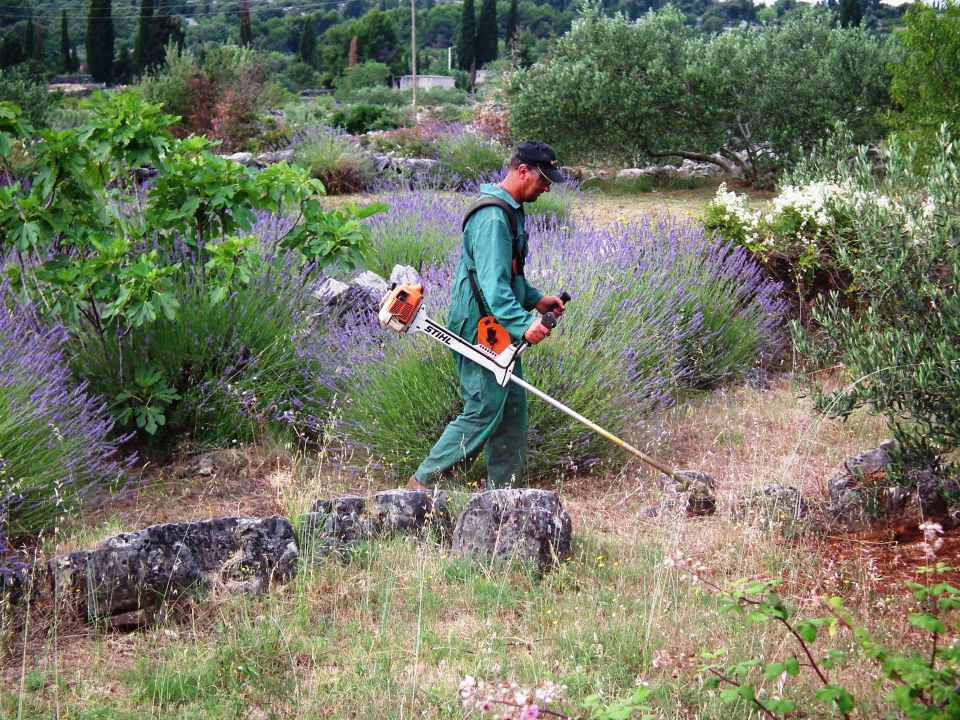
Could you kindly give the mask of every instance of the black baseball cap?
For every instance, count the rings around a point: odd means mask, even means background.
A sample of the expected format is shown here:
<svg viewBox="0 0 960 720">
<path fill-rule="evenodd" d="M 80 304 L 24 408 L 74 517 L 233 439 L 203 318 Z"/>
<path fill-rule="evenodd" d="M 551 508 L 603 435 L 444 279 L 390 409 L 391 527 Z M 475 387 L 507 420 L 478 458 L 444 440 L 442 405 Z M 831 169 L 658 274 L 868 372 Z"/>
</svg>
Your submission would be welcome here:
<svg viewBox="0 0 960 720">
<path fill-rule="evenodd" d="M 521 162 L 529 167 L 534 165 L 551 183 L 563 183 L 565 178 L 559 168 L 555 152 L 550 145 L 542 142 L 524 141 L 517 146 L 516 154 Z"/>
</svg>

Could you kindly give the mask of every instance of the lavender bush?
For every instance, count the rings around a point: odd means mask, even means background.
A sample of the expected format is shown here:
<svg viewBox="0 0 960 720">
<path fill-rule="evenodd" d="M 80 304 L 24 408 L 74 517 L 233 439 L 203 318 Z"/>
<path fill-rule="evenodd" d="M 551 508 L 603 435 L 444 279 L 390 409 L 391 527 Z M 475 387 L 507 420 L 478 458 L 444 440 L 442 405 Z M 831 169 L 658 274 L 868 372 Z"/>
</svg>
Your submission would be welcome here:
<svg viewBox="0 0 960 720">
<path fill-rule="evenodd" d="M 73 384 L 65 347 L 69 335 L 61 326 L 45 330 L 31 310 L 13 303 L 6 285 L 0 288 L 0 516 L 6 516 L 6 533 L 11 536 L 42 531 L 84 502 L 98 498 L 121 483 L 134 458 L 121 458 L 118 439 L 111 437 L 112 423 L 102 402 L 88 393 L 86 383 Z"/>
<path fill-rule="evenodd" d="M 312 407 L 307 425 L 316 432 L 330 399 L 315 379 L 320 370 L 314 359 L 297 353 L 297 342 L 308 342 L 317 329 L 308 316 L 315 308 L 310 292 L 315 266 L 300 264 L 294 255 L 278 255 L 278 240 L 289 230 L 290 221 L 259 211 L 253 229 L 257 258 L 247 283 L 237 285 L 221 303 L 210 303 L 208 285 L 195 275 L 185 274 L 176 280 L 174 293 L 180 312 L 174 320 L 161 317 L 149 325 L 131 328 L 124 341 L 133 352 L 119 353 L 116 338 L 107 338 L 108 354 L 91 343 L 84 343 L 74 366 L 78 376 L 90 379 L 98 393 L 113 399 L 120 391 L 124 378 L 132 377 L 137 366 L 156 369 L 178 396 L 166 411 L 164 431 L 144 439 L 153 446 L 168 445 L 185 436 L 203 444 L 221 445 L 260 440 L 268 433 L 292 426 L 301 431 L 302 407 Z M 197 263 L 190 248 L 179 244 L 171 261 L 186 266 Z M 125 365 L 122 373 L 110 370 L 117 358 Z"/>
<path fill-rule="evenodd" d="M 369 269 L 388 278 L 395 264 L 410 266 L 419 270 L 444 263 L 458 250 L 460 244 L 462 217 L 468 205 L 467 197 L 429 188 L 424 188 L 417 192 L 391 192 L 382 199 L 390 208 L 390 212 L 373 217 L 369 222 L 374 249 L 372 262 Z"/>
<path fill-rule="evenodd" d="M 526 355 L 527 378 L 540 388 L 617 433 L 642 434 L 644 423 L 674 400 L 678 390 L 709 384 L 741 374 L 778 341 L 781 310 L 777 285 L 765 281 L 759 269 L 742 253 L 706 236 L 701 228 L 688 223 L 652 222 L 607 228 L 563 225 L 547 216 L 530 219 L 531 253 L 527 268 L 532 282 L 546 292 L 568 291 L 575 296 L 558 332 Z M 339 398 L 340 431 L 346 442 L 366 448 L 402 477 L 416 466 L 446 423 L 459 411 L 455 369 L 443 347 L 424 337 L 395 337 L 377 328 L 372 316 L 359 318 L 324 338 L 324 343 L 334 337 L 339 353 L 324 369 L 325 383 Z M 539 477 L 562 470 L 585 470 L 613 456 L 613 447 L 545 405 L 531 401 L 531 477 Z M 459 248 L 448 259 L 422 269 L 428 312 L 442 321 Z M 435 222 L 440 246 L 456 233 L 450 211 L 427 200 L 434 210 L 417 215 L 424 226 Z M 399 210 L 382 217 L 377 232 L 381 237 L 403 237 L 410 220 Z M 413 199 L 406 206 L 414 210 L 423 199 Z"/>
</svg>

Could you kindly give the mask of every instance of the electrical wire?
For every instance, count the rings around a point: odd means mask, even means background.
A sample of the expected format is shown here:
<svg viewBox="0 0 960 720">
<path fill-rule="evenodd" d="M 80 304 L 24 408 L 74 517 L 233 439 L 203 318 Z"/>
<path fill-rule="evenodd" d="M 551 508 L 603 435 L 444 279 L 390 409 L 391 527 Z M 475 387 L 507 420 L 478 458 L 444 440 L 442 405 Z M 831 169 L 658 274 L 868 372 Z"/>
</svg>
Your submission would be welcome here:
<svg viewBox="0 0 960 720">
<path fill-rule="evenodd" d="M 292 10 L 317 9 L 325 7 L 338 6 L 343 4 L 343 0 L 327 0 L 323 1 L 288 5 L 266 1 L 260 3 L 248 2 L 250 14 L 272 10 L 279 10 L 286 14 Z M 5 17 L 20 20 L 61 19 L 62 9 L 48 12 L 22 12 L 15 8 L 0 4 L 0 19 Z M 128 11 L 112 12 L 108 15 L 72 14 L 67 15 L 69 21 L 112 18 L 110 19 L 139 20 L 141 16 L 139 8 Z M 238 15 L 242 13 L 241 2 L 237 1 L 235 9 L 211 9 L 207 11 L 198 10 L 189 14 L 181 12 L 170 13 L 171 17 L 181 17 L 188 18 Z M 152 17 L 158 17 L 155 13 Z"/>
</svg>

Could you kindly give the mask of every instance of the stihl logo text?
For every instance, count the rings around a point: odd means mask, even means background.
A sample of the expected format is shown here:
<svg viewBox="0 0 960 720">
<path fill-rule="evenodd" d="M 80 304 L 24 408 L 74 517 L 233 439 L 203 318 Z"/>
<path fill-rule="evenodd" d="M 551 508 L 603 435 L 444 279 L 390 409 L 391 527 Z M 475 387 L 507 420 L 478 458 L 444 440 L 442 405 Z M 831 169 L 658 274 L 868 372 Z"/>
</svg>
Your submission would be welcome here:
<svg viewBox="0 0 960 720">
<path fill-rule="evenodd" d="M 436 338 L 445 344 L 449 344 L 452 343 L 452 337 L 438 328 L 431 325 L 428 325 L 425 330 L 426 333 Z"/>
</svg>

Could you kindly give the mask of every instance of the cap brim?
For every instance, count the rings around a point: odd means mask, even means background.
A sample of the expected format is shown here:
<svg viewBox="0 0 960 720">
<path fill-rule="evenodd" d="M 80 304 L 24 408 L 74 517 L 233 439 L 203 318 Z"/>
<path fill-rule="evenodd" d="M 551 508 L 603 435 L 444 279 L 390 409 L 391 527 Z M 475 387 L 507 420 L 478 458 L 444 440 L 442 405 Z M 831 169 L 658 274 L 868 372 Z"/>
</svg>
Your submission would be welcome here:
<svg viewBox="0 0 960 720">
<path fill-rule="evenodd" d="M 565 178 L 559 168 L 553 165 L 545 164 L 537 166 L 541 173 L 552 183 L 561 183 L 565 182 Z"/>
</svg>

